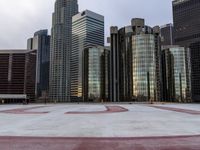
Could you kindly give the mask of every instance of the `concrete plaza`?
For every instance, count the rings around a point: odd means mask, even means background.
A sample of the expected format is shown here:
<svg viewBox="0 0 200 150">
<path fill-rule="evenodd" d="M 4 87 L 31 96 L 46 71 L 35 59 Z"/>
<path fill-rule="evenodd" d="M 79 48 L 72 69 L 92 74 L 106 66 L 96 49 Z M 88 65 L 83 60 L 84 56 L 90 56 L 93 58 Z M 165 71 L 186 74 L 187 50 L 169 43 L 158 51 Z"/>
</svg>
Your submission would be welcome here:
<svg viewBox="0 0 200 150">
<path fill-rule="evenodd" d="M 151 105 L 147 104 L 80 104 L 32 105 L 0 105 L 0 149 L 5 150 L 70 150 L 108 150 L 137 149 L 141 150 L 146 149 L 174 149 L 178 150 L 191 149 L 200 149 L 200 104 L 155 104 Z"/>
</svg>

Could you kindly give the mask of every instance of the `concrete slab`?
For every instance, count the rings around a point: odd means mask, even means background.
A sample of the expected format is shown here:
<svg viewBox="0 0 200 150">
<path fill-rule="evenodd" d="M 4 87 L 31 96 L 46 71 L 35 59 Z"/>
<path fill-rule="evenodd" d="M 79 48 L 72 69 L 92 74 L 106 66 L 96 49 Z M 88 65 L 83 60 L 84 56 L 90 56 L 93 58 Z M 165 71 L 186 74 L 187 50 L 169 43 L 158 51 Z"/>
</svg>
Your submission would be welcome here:
<svg viewBox="0 0 200 150">
<path fill-rule="evenodd" d="M 160 148 L 166 149 L 170 148 L 173 149 L 182 148 L 181 150 L 185 149 L 196 148 L 200 149 L 200 115 L 195 115 L 188 113 L 173 110 L 176 108 L 186 111 L 189 109 L 191 111 L 196 111 L 200 110 L 200 104 L 180 104 L 155 105 L 123 104 L 78 104 L 80 105 L 72 104 L 64 104 L 60 105 L 29 105 L 25 106 L 19 105 L 0 105 L 0 149 L 8 150 L 9 142 L 10 141 L 14 142 L 9 146 L 16 146 L 16 150 L 23 150 L 22 146 L 28 149 L 33 146 L 33 143 L 39 146 L 44 147 L 49 144 L 53 147 L 53 143 L 58 146 L 56 150 L 67 149 L 66 145 L 69 145 L 68 149 L 81 150 L 81 144 L 85 150 L 90 148 L 90 150 L 99 145 L 99 148 L 94 150 L 104 149 L 105 150 L 109 150 L 119 143 L 117 150 L 125 146 L 125 149 L 129 150 L 129 147 L 139 146 L 138 149 L 158 149 L 158 143 L 162 143 Z M 95 113 L 98 112 L 105 112 L 109 111 L 108 108 L 114 108 L 116 111 L 121 109 L 127 111 L 119 111 L 112 113 Z M 154 108 L 153 106 L 172 108 L 172 110 Z M 54 139 L 59 143 L 55 144 Z M 102 145 L 103 142 L 108 144 Z M 23 140 L 26 141 L 24 144 Z"/>
</svg>

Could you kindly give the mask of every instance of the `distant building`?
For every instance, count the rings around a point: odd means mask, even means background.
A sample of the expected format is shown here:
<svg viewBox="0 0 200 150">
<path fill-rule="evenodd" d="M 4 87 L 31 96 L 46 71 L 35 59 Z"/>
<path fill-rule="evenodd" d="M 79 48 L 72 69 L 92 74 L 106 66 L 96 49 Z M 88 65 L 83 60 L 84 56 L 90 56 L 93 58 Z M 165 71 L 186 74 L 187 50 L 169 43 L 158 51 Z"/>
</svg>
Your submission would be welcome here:
<svg viewBox="0 0 200 150">
<path fill-rule="evenodd" d="M 160 31 L 161 35 L 161 44 L 164 45 L 173 45 L 174 43 L 174 35 L 173 34 L 174 30 L 173 32 L 174 29 L 172 24 L 167 24 L 162 26 L 161 27 L 161 33 Z"/>
<path fill-rule="evenodd" d="M 70 63 L 71 67 L 71 95 L 71 101 L 82 101 L 83 99 L 83 92 L 84 94 L 83 87 L 83 62 L 88 60 L 84 60 L 83 53 L 84 49 L 88 47 L 88 46 L 95 45 L 104 46 L 104 17 L 91 11 L 87 10 L 86 10 L 74 16 L 73 15 L 72 22 L 72 50 Z"/>
<path fill-rule="evenodd" d="M 110 50 L 100 46 L 90 46 L 92 47 L 85 48 L 83 54 L 84 61 L 83 70 L 83 95 L 84 101 L 87 101 L 98 102 L 105 101 L 103 102 L 109 101 L 110 91 L 109 85 L 110 86 L 109 82 L 110 64 Z"/>
<path fill-rule="evenodd" d="M 37 98 L 43 98 L 48 96 L 49 82 L 49 71 L 50 53 L 50 37 L 48 34 L 48 30 L 41 30 L 35 33 L 33 38 L 28 39 L 27 45 L 27 49 L 32 49 L 37 50 L 37 54 L 36 71 L 36 94 Z"/>
<path fill-rule="evenodd" d="M 56 0 L 55 5 L 55 10 L 52 17 L 51 41 L 50 58 L 50 79 L 49 84 L 50 88 L 49 93 L 51 103 L 52 102 L 70 102 L 70 64 L 72 45 L 72 17 L 78 13 L 78 5 L 77 0 Z"/>
<path fill-rule="evenodd" d="M 168 46 L 168 49 L 167 47 L 162 51 L 162 55 L 163 75 L 163 89 L 164 101 L 179 102 L 191 102 L 191 92 L 190 81 L 188 63 L 188 50 L 183 47 L 176 46 L 172 45 L 174 46 Z"/>
<path fill-rule="evenodd" d="M 151 28 L 151 27 L 145 25 L 144 19 L 135 18 L 137 19 L 132 19 L 132 25 L 120 29 L 119 31 L 117 27 L 111 27 L 111 73 L 111 78 L 110 76 L 111 84 L 111 100 L 115 102 L 118 101 L 140 101 L 161 100 L 161 76 L 160 72 L 161 70 L 160 61 L 161 61 L 160 57 L 161 47 L 160 32 L 160 28 L 158 27 Z"/>
<path fill-rule="evenodd" d="M 183 47 L 190 48 L 190 57 L 191 77 L 192 98 L 194 102 L 200 102 L 200 53 L 200 49 L 199 45 L 200 41 L 200 1 L 198 0 L 174 0 L 173 3 L 173 10 L 174 30 L 174 40 L 176 45 L 185 46 Z"/>
<path fill-rule="evenodd" d="M 0 100 L 2 100 L 6 103 L 20 103 L 23 101 L 27 99 L 31 102 L 35 102 L 35 84 L 36 64 L 36 50 L 0 50 Z"/>
</svg>

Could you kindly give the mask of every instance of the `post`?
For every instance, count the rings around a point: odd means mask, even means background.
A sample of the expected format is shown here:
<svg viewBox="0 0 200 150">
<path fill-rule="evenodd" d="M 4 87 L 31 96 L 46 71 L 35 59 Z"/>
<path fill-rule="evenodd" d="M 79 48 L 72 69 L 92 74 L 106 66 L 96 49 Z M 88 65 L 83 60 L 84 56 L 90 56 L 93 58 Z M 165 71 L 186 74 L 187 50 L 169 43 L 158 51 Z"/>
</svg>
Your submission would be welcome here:
<svg viewBox="0 0 200 150">
<path fill-rule="evenodd" d="M 179 74 L 180 86 L 180 94 L 181 102 L 183 102 L 182 87 L 182 76 L 180 72 Z"/>
<path fill-rule="evenodd" d="M 148 92 L 147 90 L 148 94 L 148 102 L 149 100 L 151 104 L 152 102 L 150 98 L 150 76 L 148 71 L 147 73 L 147 88 Z"/>
</svg>

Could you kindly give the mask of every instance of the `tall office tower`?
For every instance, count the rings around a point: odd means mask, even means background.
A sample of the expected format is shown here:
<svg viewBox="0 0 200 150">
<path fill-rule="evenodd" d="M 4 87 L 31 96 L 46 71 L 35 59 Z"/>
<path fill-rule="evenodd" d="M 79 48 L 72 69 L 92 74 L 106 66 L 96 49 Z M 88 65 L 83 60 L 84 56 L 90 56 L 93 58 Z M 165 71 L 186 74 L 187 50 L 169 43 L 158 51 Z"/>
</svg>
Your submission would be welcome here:
<svg viewBox="0 0 200 150">
<path fill-rule="evenodd" d="M 174 29 L 174 36 L 175 44 L 183 46 L 189 46 L 190 44 L 191 43 L 198 42 L 200 37 L 200 20 L 197 18 L 200 18 L 200 1 L 198 0 L 174 0 L 173 3 L 173 11 Z"/>
<path fill-rule="evenodd" d="M 105 46 L 104 45 L 104 17 L 91 11 L 87 10 L 86 10 L 82 12 L 74 16 L 73 15 L 72 32 L 73 40 L 72 45 L 71 66 L 71 100 L 74 101 L 82 101 L 83 99 L 83 95 L 84 91 L 83 86 L 83 62 L 85 61 L 83 55 L 83 50 L 87 47 L 93 45 Z"/>
<path fill-rule="evenodd" d="M 121 101 L 119 99 L 119 93 L 120 95 L 119 90 L 119 75 L 120 71 L 119 66 L 119 54 L 118 43 L 119 39 L 118 34 L 118 27 L 111 27 L 110 30 L 110 35 L 111 33 L 110 40 L 111 47 L 110 56 L 111 56 L 110 59 L 110 67 L 111 65 L 110 70 L 110 100 L 113 102 L 117 102 Z"/>
<path fill-rule="evenodd" d="M 135 100 L 140 101 L 161 100 L 161 79 L 160 68 L 161 70 L 160 61 L 161 63 L 160 54 L 161 46 L 160 35 L 160 28 L 158 27 L 151 28 L 151 27 L 145 25 L 144 19 L 137 18 L 132 20 L 132 25 L 122 28 L 117 31 L 117 27 L 111 27 L 111 64 L 112 68 L 111 73 L 111 90 L 114 89 L 111 96 L 111 101 L 130 101 Z"/>
<path fill-rule="evenodd" d="M 165 48 L 162 52 L 163 73 L 163 91 L 164 89 L 163 95 L 165 96 L 164 99 L 164 100 L 168 101 L 179 102 L 191 102 L 191 92 L 189 76 L 188 71 L 188 52 L 184 47 L 174 46 L 168 46 L 168 48 Z"/>
<path fill-rule="evenodd" d="M 5 103 L 20 103 L 25 100 L 30 100 L 30 102 L 35 102 L 35 84 L 36 64 L 36 50 L 0 50 L 0 100 L 4 100 Z"/>
<path fill-rule="evenodd" d="M 200 1 L 198 0 L 174 0 L 173 3 L 173 9 L 174 29 L 174 34 L 175 44 L 178 45 L 191 48 L 190 49 L 190 57 L 191 75 L 191 79 L 192 97 L 193 101 L 198 102 L 196 101 L 200 102 L 200 56 L 200 50 L 199 46 L 200 40 L 200 19 L 197 18 L 200 18 Z"/>
<path fill-rule="evenodd" d="M 35 33 L 33 38 L 28 39 L 27 45 L 27 49 L 30 49 L 37 50 L 37 54 L 36 71 L 36 94 L 37 98 L 43 98 L 47 97 L 48 93 L 49 83 L 49 70 L 50 52 L 50 37 L 48 34 L 48 30 L 40 30 Z"/>
<path fill-rule="evenodd" d="M 88 46 L 90 47 L 84 49 L 83 54 L 84 61 L 83 70 L 83 95 L 84 101 L 100 102 L 105 101 L 103 102 L 109 101 L 110 96 L 110 87 L 109 89 L 110 84 L 109 80 L 110 60 L 110 50 L 100 46 Z"/>
<path fill-rule="evenodd" d="M 163 101 L 168 102 L 175 102 L 175 87 L 174 83 L 175 85 L 174 70 L 174 57 L 170 50 L 168 49 L 163 49 L 162 52 L 162 71 L 163 89 L 162 87 L 163 93 L 162 91 L 163 95 Z"/>
<path fill-rule="evenodd" d="M 191 73 L 191 77 L 192 99 L 195 102 L 200 102 L 200 41 L 198 42 L 191 43 L 189 47 L 190 51 L 190 60 L 191 64 L 190 62 Z"/>
<path fill-rule="evenodd" d="M 51 33 L 50 64 L 50 80 L 49 84 L 50 88 L 50 101 L 55 102 L 69 102 L 70 100 L 70 59 L 72 46 L 72 17 L 76 14 L 78 13 L 78 7 L 77 0 L 56 0 L 55 6 L 55 10 L 53 14 L 52 29 Z"/>
<path fill-rule="evenodd" d="M 173 45 L 174 44 L 174 40 L 173 33 L 174 32 L 173 29 L 174 29 L 172 24 L 167 24 L 162 26 L 161 27 L 161 33 L 160 31 L 161 35 L 161 44 L 164 45 Z"/>
</svg>

